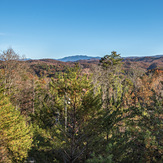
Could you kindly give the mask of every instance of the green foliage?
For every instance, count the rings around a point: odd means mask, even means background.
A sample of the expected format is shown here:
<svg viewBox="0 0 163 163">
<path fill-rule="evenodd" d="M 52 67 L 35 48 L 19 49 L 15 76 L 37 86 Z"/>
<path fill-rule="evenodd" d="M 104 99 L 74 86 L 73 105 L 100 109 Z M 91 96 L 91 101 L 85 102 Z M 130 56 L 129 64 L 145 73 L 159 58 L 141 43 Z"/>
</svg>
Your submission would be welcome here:
<svg viewBox="0 0 163 163">
<path fill-rule="evenodd" d="M 32 148 L 29 152 L 29 157 L 34 159 L 37 162 L 57 162 L 57 159 L 55 158 L 57 154 L 57 150 L 61 148 L 61 144 L 56 137 L 52 137 L 50 133 L 50 132 L 45 129 L 40 128 L 38 125 L 34 124 L 33 131 L 34 132 L 33 137 L 33 144 Z M 54 154 L 54 150 L 55 148 L 55 152 Z"/>
<path fill-rule="evenodd" d="M 112 55 L 106 55 L 102 58 L 100 60 L 100 65 L 105 69 L 115 65 L 117 65 L 121 63 L 122 59 L 120 56 L 120 54 L 116 54 L 118 53 L 116 51 L 112 51 L 111 54 Z"/>
<path fill-rule="evenodd" d="M 118 129 L 118 132 L 114 132 L 111 137 L 109 141 L 111 141 L 113 145 L 111 151 L 113 155 L 113 160 L 115 160 L 115 162 L 161 162 L 162 156 L 162 143 L 160 138 L 162 137 L 162 133 L 161 128 L 162 128 L 161 121 L 161 117 L 158 116 L 158 111 L 159 110 L 155 109 L 152 111 L 140 106 L 138 107 L 132 106 L 134 107 L 129 107 L 127 110 L 127 116 L 122 119 L 120 127 L 123 127 L 122 130 Z"/>
<path fill-rule="evenodd" d="M 3 95 L 3 92 L 0 92 L 0 139 L 1 140 L 0 145 L 0 162 L 22 162 L 28 156 L 28 152 L 30 149 L 33 141 L 32 136 L 31 128 L 27 125 L 25 120 L 23 116 L 21 116 L 19 111 L 15 109 L 9 101 L 9 99 Z"/>
<path fill-rule="evenodd" d="M 110 152 L 112 148 L 112 145 L 110 144 L 109 143 L 106 147 L 106 151 L 102 153 L 104 154 L 102 155 L 95 156 L 95 154 L 94 152 L 91 156 L 91 158 L 90 158 L 85 162 L 88 163 L 114 163 L 114 161 L 112 159 L 113 156 Z"/>
<path fill-rule="evenodd" d="M 62 142 L 66 142 L 63 145 L 63 155 L 64 159 L 71 161 L 76 161 L 80 159 L 84 159 L 83 153 L 87 150 L 88 153 L 88 143 L 90 147 L 91 146 L 94 135 L 97 135 L 93 131 L 95 128 L 95 122 L 97 118 L 97 114 L 100 107 L 100 99 L 98 95 L 93 95 L 93 86 L 90 81 L 89 77 L 85 74 L 83 74 L 78 66 L 74 67 L 76 68 L 70 70 L 62 75 L 56 80 L 52 80 L 51 84 L 51 93 L 55 95 L 55 100 L 56 104 L 55 105 L 60 113 L 60 130 L 62 135 L 60 138 Z"/>
</svg>

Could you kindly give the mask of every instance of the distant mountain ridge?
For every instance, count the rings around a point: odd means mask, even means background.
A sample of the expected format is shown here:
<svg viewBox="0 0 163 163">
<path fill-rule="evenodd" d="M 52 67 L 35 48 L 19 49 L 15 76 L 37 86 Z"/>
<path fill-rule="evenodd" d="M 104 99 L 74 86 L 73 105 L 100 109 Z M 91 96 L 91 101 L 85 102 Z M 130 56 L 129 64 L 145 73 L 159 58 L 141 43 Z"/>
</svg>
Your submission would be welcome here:
<svg viewBox="0 0 163 163">
<path fill-rule="evenodd" d="M 59 59 L 57 60 L 64 62 L 73 62 L 81 60 L 94 60 L 101 59 L 101 57 L 93 57 L 85 55 L 77 55 L 73 56 L 70 56 Z"/>
<path fill-rule="evenodd" d="M 163 55 L 158 55 L 156 56 L 151 56 L 137 57 L 125 57 L 122 59 L 126 61 L 127 60 L 138 62 L 140 61 L 145 62 L 149 62 L 158 61 L 163 62 Z"/>
<path fill-rule="evenodd" d="M 122 57 L 124 59 L 133 59 L 146 58 L 157 58 L 155 59 L 163 57 L 163 55 L 154 55 L 152 56 L 134 56 Z"/>
<path fill-rule="evenodd" d="M 83 60 L 84 61 L 96 61 L 101 59 L 101 57 L 95 57 L 84 55 L 77 55 L 73 56 L 70 56 L 59 59 L 46 58 L 42 59 L 33 59 L 27 58 L 22 60 L 27 61 L 38 60 L 48 62 L 77 62 L 77 61 L 79 62 Z M 163 62 L 163 55 L 155 55 L 153 56 L 136 56 L 122 57 L 123 61 L 132 61 L 139 62 L 137 61 L 151 62 L 155 60 L 159 60 L 159 61 Z"/>
<path fill-rule="evenodd" d="M 74 56 L 70 56 L 59 59 L 57 59 L 58 61 L 67 62 L 74 62 L 82 60 L 98 60 L 102 58 L 100 57 L 93 57 L 85 55 L 76 55 Z M 146 61 L 150 60 L 161 59 L 163 56 L 163 55 L 157 55 L 153 56 L 136 56 L 126 57 L 122 57 L 123 60 L 127 60 L 138 61 L 144 61 L 142 60 Z"/>
</svg>

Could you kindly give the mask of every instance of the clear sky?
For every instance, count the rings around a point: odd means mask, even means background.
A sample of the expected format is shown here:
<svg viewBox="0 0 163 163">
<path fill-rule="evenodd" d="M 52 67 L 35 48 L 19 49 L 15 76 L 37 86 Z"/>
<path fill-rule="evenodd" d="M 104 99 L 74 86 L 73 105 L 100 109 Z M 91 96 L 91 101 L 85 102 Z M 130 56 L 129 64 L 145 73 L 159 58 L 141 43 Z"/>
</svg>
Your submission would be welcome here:
<svg viewBox="0 0 163 163">
<path fill-rule="evenodd" d="M 121 56 L 146 56 L 163 54 L 163 0 L 0 0 L 0 51 L 5 50 L 11 46 L 19 55 L 24 55 L 28 58 L 36 59 L 43 58 L 52 58 L 54 59 L 74 55 L 103 56 L 110 53 L 114 50 L 121 54 Z"/>
</svg>

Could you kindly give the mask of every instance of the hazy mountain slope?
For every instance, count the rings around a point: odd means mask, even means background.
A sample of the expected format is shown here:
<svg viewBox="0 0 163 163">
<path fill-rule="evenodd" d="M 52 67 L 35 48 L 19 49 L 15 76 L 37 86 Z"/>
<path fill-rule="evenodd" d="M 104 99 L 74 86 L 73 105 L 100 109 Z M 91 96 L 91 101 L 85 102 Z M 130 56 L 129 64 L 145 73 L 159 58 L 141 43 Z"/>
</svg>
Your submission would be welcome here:
<svg viewBox="0 0 163 163">
<path fill-rule="evenodd" d="M 68 62 L 72 62 L 82 60 L 87 60 L 96 59 L 100 59 L 100 57 L 92 57 L 84 55 L 77 55 L 73 56 L 70 56 L 59 59 L 58 58 L 59 61 Z"/>
</svg>

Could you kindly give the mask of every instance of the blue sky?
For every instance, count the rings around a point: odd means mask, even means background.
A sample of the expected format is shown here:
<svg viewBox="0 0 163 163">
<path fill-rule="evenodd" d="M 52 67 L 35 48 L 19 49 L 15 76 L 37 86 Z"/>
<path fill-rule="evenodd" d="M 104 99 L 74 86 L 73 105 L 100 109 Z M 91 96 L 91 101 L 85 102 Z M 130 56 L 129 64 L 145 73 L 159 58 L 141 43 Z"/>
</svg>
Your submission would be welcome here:
<svg viewBox="0 0 163 163">
<path fill-rule="evenodd" d="M 121 54 L 121 56 L 146 56 L 163 54 L 163 0 L 0 0 L 0 51 L 6 50 L 7 48 L 11 47 L 20 55 L 24 55 L 28 58 L 36 59 L 43 58 L 60 58 L 73 55 L 104 56 L 114 50 Z"/>
</svg>

